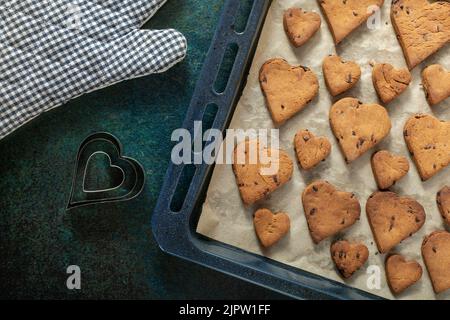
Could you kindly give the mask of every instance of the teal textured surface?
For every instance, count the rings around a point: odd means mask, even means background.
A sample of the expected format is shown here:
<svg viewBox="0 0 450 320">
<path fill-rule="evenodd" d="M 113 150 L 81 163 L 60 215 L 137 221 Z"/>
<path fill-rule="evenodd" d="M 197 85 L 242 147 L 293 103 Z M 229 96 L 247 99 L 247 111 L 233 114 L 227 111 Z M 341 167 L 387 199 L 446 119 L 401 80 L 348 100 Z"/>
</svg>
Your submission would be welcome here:
<svg viewBox="0 0 450 320">
<path fill-rule="evenodd" d="M 186 60 L 166 73 L 125 82 L 84 96 L 39 118 L 0 142 L 0 251 L 2 255 L 0 263 L 1 298 L 250 298 L 279 297 L 279 295 L 201 267 L 167 256 L 161 252 L 151 236 L 150 219 L 170 157 L 171 146 L 170 137 L 173 130 L 181 126 L 199 72 L 211 40 L 223 2 L 219 0 L 170 0 L 145 28 L 164 28 L 173 27 L 184 33 L 188 40 L 189 48 Z M 74 164 L 79 145 L 90 133 L 107 130 L 117 136 L 124 145 L 124 154 L 140 161 L 146 169 L 147 181 L 143 194 L 133 202 L 75 209 L 66 214 L 65 210 L 69 196 Z M 71 291 L 66 288 L 66 268 L 73 264 L 80 266 L 82 274 L 82 289 Z"/>
</svg>

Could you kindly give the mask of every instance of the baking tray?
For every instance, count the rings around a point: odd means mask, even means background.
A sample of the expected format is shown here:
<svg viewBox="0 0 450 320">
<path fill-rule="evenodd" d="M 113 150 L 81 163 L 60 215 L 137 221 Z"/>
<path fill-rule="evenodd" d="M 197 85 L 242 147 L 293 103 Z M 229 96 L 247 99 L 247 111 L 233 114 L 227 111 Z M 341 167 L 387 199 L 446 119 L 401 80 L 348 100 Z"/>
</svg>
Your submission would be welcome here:
<svg viewBox="0 0 450 320">
<path fill-rule="evenodd" d="M 152 218 L 152 228 L 155 239 L 164 252 L 191 261 L 227 274 L 299 299 L 381 299 L 368 293 L 322 277 L 202 236 L 196 233 L 196 228 L 214 166 L 205 164 L 197 165 L 175 165 L 171 163 L 167 171 L 161 191 Z M 234 110 L 242 92 L 271 0 L 253 0 L 244 32 L 235 32 L 236 20 L 240 12 L 240 6 L 247 0 L 226 0 L 220 20 L 204 64 L 182 127 L 194 135 L 194 121 L 200 121 L 211 116 L 211 106 L 216 106 L 215 115 L 211 127 L 225 132 L 231 120 Z M 223 92 L 217 93 L 216 79 L 227 51 L 231 45 L 238 49 Z M 185 197 L 179 207 L 174 208 L 173 203 L 181 192 Z M 191 172 L 192 180 L 186 185 L 185 177 Z"/>
</svg>

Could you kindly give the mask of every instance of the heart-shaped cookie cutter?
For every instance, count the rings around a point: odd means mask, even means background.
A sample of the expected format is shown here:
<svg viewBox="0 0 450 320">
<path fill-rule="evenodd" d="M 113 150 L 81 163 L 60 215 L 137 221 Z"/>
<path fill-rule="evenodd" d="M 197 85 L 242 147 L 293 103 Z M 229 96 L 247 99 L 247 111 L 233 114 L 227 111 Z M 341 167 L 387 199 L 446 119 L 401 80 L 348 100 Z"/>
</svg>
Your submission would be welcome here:
<svg viewBox="0 0 450 320">
<path fill-rule="evenodd" d="M 123 148 L 119 140 L 111 134 L 106 132 L 99 132 L 91 135 L 84 140 L 79 148 L 72 182 L 72 186 L 69 201 L 67 206 L 67 210 L 84 206 L 127 201 L 136 198 L 143 190 L 145 183 L 145 175 L 143 166 L 135 159 L 128 157 L 122 156 Z M 110 167 L 117 169 L 122 173 L 122 179 L 120 183 L 111 187 L 94 190 L 86 188 L 86 184 L 88 173 L 88 168 L 93 157 L 100 154 L 105 155 L 109 160 Z"/>
</svg>

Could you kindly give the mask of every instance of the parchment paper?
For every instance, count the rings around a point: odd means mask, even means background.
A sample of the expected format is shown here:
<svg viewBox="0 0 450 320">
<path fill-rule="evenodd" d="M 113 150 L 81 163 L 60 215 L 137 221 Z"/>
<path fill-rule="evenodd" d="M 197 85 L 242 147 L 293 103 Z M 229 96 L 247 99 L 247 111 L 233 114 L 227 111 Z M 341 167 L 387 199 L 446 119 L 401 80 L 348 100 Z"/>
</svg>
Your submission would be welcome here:
<svg viewBox="0 0 450 320">
<path fill-rule="evenodd" d="M 216 165 L 197 229 L 199 233 L 211 238 L 278 261 L 337 281 L 344 282 L 335 269 L 329 253 L 330 244 L 334 239 L 323 240 L 319 245 L 314 245 L 310 237 L 301 201 L 301 194 L 306 185 L 317 179 L 325 179 L 343 190 L 355 192 L 361 204 L 361 220 L 341 234 L 347 239 L 363 241 L 369 249 L 370 256 L 366 265 L 345 284 L 388 298 L 394 298 L 389 289 L 384 274 L 385 255 L 378 254 L 365 212 L 366 199 L 377 189 L 370 165 L 370 157 L 374 150 L 385 149 L 407 156 L 410 160 L 410 173 L 395 185 L 392 190 L 400 194 L 412 196 L 424 206 L 427 215 L 425 224 L 419 232 L 396 247 L 395 251 L 405 255 L 409 259 L 415 259 L 422 265 L 424 273 L 420 281 L 396 298 L 403 299 L 450 299 L 450 291 L 435 296 L 421 256 L 421 246 L 424 236 L 438 229 L 445 229 L 435 201 L 437 191 L 447 183 L 450 176 L 450 169 L 446 169 L 427 182 L 422 183 L 406 147 L 402 133 L 405 122 L 414 112 L 433 113 L 441 119 L 450 119 L 450 105 L 449 100 L 431 109 L 427 103 L 421 84 L 421 71 L 426 64 L 439 63 L 450 69 L 450 51 L 448 46 L 412 71 L 413 80 L 407 91 L 387 106 L 393 125 L 390 135 L 380 144 L 350 165 L 345 164 L 343 156 L 331 131 L 328 118 L 331 104 L 344 96 L 353 96 L 367 103 L 379 103 L 371 78 L 371 61 L 392 63 L 395 67 L 406 67 L 405 61 L 390 20 L 390 1 L 386 1 L 382 9 L 382 26 L 377 30 L 371 30 L 364 24 L 336 48 L 325 20 L 316 1 L 310 0 L 274 0 L 269 11 L 249 75 L 247 85 L 239 102 L 230 127 L 245 129 L 274 128 L 258 80 L 259 67 L 267 60 L 274 57 L 284 57 L 290 64 L 308 66 L 317 74 L 320 82 L 319 96 L 304 110 L 280 128 L 280 147 L 286 151 L 297 165 L 293 144 L 294 136 L 299 129 L 308 128 L 317 135 L 327 136 L 332 143 L 332 153 L 327 160 L 308 173 L 295 165 L 292 181 L 271 194 L 269 198 L 251 207 L 244 207 L 237 188 L 231 165 Z M 360 64 L 363 74 L 357 86 L 337 99 L 333 99 L 327 91 L 322 72 L 322 61 L 325 56 L 336 53 L 348 60 L 353 60 Z M 291 219 L 291 231 L 285 238 L 269 250 L 262 250 L 255 235 L 252 219 L 255 210 L 262 207 L 287 212 Z M 283 28 L 283 11 L 293 5 L 322 14 L 322 24 L 320 31 L 302 47 L 297 49 L 290 45 Z M 381 290 L 369 290 L 366 284 L 368 276 L 365 269 L 370 265 L 378 265 L 381 269 Z"/>
</svg>

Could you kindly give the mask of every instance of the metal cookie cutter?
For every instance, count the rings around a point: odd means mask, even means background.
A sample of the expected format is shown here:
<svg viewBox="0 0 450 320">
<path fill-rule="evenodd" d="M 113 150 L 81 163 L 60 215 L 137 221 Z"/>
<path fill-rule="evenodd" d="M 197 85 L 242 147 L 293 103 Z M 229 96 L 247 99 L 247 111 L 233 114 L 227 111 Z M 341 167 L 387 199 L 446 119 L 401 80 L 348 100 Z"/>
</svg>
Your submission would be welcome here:
<svg viewBox="0 0 450 320">
<path fill-rule="evenodd" d="M 145 174 L 142 165 L 135 159 L 128 157 L 122 156 L 123 149 L 121 143 L 116 137 L 109 133 L 103 132 L 93 134 L 84 140 L 79 149 L 76 162 L 70 196 L 67 210 L 84 206 L 115 202 L 126 201 L 130 200 L 138 196 L 142 192 L 145 182 Z M 109 160 L 109 174 L 105 180 L 108 182 L 108 186 L 100 187 L 93 187 L 94 182 L 99 182 L 98 174 L 93 180 L 90 172 L 98 173 L 93 165 L 93 161 L 96 156 L 100 156 Z"/>
</svg>

